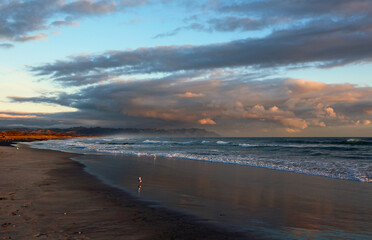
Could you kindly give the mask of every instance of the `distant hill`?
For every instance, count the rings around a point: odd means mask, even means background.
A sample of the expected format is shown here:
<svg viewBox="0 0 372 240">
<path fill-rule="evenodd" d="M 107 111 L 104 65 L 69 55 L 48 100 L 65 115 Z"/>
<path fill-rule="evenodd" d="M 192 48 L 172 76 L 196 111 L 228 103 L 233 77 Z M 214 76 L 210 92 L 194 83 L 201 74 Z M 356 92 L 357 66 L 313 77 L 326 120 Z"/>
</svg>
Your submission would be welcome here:
<svg viewBox="0 0 372 240">
<path fill-rule="evenodd" d="M 149 128 L 145 129 L 131 128 L 112 128 L 90 127 L 74 127 L 70 128 L 62 128 L 40 129 L 19 128 L 11 129 L 3 129 L 0 131 L 7 132 L 18 132 L 28 134 L 62 134 L 71 135 L 94 136 L 98 136 L 121 135 L 149 135 L 159 137 L 219 137 L 219 135 L 213 132 L 208 131 L 204 129 L 193 128 L 187 129 L 167 129 Z"/>
</svg>

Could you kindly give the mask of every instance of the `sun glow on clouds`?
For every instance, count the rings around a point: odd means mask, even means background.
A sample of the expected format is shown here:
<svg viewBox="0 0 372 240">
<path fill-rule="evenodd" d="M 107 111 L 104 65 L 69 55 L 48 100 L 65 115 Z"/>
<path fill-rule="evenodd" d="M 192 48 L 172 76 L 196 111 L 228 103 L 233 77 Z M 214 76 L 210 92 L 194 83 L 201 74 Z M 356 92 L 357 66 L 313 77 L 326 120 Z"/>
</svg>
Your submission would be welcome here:
<svg viewBox="0 0 372 240">
<path fill-rule="evenodd" d="M 357 126 L 362 125 L 367 126 L 371 124 L 371 121 L 370 120 L 366 120 L 362 121 L 358 120 L 356 121 L 354 121 L 355 126 Z"/>
<path fill-rule="evenodd" d="M 47 113 L 66 112 L 70 112 L 77 111 L 77 109 L 66 106 L 59 105 L 48 103 L 34 103 L 26 102 L 22 103 L 16 102 L 10 102 L 8 98 L 10 96 L 21 95 L 24 97 L 33 96 L 40 93 L 44 95 L 49 91 L 40 88 L 37 81 L 36 82 L 37 78 L 28 75 L 22 72 L 15 69 L 5 67 L 1 66 L 0 71 L 1 78 L 0 79 L 0 111 L 15 112 L 23 112 L 27 111 L 29 113 Z M 52 87 L 44 83 L 44 87 L 52 88 Z"/>
<path fill-rule="evenodd" d="M 12 102 L 0 102 L 0 111 L 8 111 L 21 112 L 25 112 L 26 109 L 29 114 L 36 113 L 41 113 L 50 114 L 57 113 L 70 112 L 74 112 L 78 111 L 78 109 L 54 104 L 46 103 L 30 103 L 24 102 L 26 103 Z"/>
<path fill-rule="evenodd" d="M 35 115 L 20 115 L 8 114 L 4 114 L 0 113 L 0 119 L 26 119 L 37 118 L 37 116 Z"/>
<path fill-rule="evenodd" d="M 332 118 L 336 118 L 337 116 L 337 114 L 335 113 L 333 108 L 329 107 L 328 107 L 324 109 L 327 114 L 328 117 Z"/>
</svg>

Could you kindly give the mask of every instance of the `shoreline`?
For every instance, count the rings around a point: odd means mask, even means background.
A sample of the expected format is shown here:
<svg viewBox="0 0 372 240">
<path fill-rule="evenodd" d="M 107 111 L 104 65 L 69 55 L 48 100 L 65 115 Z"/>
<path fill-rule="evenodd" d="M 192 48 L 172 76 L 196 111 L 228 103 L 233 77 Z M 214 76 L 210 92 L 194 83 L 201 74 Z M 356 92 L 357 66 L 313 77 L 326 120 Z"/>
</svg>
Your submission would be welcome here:
<svg viewBox="0 0 372 240">
<path fill-rule="evenodd" d="M 219 144 L 220 139 L 216 138 L 209 139 L 183 138 L 184 139 L 177 138 L 153 139 L 145 137 L 137 138 L 127 138 L 108 137 L 106 138 L 98 138 L 97 141 L 89 139 L 78 141 L 72 140 L 71 143 L 66 145 L 64 141 L 57 143 L 40 143 L 42 149 L 52 149 L 70 152 L 114 155 L 119 154 L 125 156 L 158 157 L 182 159 L 219 163 L 262 168 L 328 178 L 368 183 L 372 181 L 370 170 L 364 168 L 363 165 L 369 156 L 368 152 L 372 138 L 368 140 L 358 139 L 359 143 L 346 143 L 351 139 L 334 138 L 338 140 L 325 141 L 320 138 L 311 138 L 308 142 L 296 141 L 292 142 L 291 138 L 286 138 L 272 141 L 273 138 L 258 138 L 257 142 L 251 138 L 243 139 L 238 139 L 226 138 L 226 144 Z"/>
<path fill-rule="evenodd" d="M 198 222 L 195 217 L 179 213 L 165 208 L 155 207 L 150 204 L 135 198 L 128 193 L 107 185 L 102 182 L 96 177 L 86 172 L 83 165 L 70 159 L 79 155 L 49 150 L 32 149 L 25 145 L 18 148 L 0 146 L 1 175 L 0 179 L 1 227 L 3 239 L 51 239 L 189 239 L 260 239 L 256 237 L 244 235 L 210 224 Z"/>
</svg>

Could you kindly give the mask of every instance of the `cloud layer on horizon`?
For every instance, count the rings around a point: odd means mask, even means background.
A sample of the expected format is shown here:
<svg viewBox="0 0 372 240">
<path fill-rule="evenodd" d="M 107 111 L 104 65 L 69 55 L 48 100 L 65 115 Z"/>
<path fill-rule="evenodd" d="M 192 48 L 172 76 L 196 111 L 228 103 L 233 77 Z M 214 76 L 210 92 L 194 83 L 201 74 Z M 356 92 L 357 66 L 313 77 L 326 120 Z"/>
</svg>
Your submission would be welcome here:
<svg viewBox="0 0 372 240">
<path fill-rule="evenodd" d="M 245 129 L 245 131 L 264 131 L 270 128 L 289 133 L 300 132 L 308 128 L 338 127 L 348 125 L 369 125 L 372 118 L 372 87 L 360 87 L 349 84 L 330 84 L 300 79 L 274 79 L 258 81 L 229 81 L 229 72 L 212 71 L 204 74 L 204 79 L 200 81 L 200 74 L 183 74 L 169 78 L 164 78 L 153 80 L 136 80 L 120 81 L 113 83 L 95 85 L 83 88 L 76 94 L 60 93 L 44 96 L 27 98 L 23 97 L 11 97 L 11 101 L 18 102 L 51 103 L 76 108 L 79 112 L 54 114 L 47 117 L 58 119 L 63 117 L 77 122 L 101 125 L 134 127 L 193 127 L 202 126 L 217 130 L 221 128 L 231 131 L 238 129 Z"/>
</svg>

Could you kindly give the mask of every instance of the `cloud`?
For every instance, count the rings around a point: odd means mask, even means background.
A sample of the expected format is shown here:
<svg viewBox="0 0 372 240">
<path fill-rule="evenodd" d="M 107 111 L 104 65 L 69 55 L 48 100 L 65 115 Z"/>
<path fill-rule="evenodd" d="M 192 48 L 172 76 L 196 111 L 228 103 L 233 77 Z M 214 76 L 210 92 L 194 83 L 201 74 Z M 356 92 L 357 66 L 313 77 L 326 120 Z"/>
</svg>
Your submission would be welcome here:
<svg viewBox="0 0 372 240">
<path fill-rule="evenodd" d="M 9 49 L 14 47 L 14 45 L 12 44 L 6 43 L 2 43 L 4 44 L 0 44 L 0 48 L 2 48 Z"/>
<path fill-rule="evenodd" d="M 73 2 L 61 5 L 59 11 L 69 14 L 74 15 L 99 15 L 108 13 L 116 11 L 117 7 L 117 2 L 115 1 L 97 0 L 99 1 L 87 0 L 80 0 L 76 1 L 73 1 Z"/>
<path fill-rule="evenodd" d="M 186 93 L 178 94 L 174 95 L 177 96 L 179 98 L 199 98 L 204 96 L 204 94 L 200 93 L 184 92 Z"/>
<path fill-rule="evenodd" d="M 52 22 L 51 25 L 54 26 L 58 27 L 65 26 L 76 26 L 80 25 L 72 21 L 72 19 L 67 18 L 64 20 L 57 20 Z"/>
<path fill-rule="evenodd" d="M 215 121 L 209 118 L 205 118 L 207 119 L 202 119 L 198 120 L 198 123 L 202 125 L 215 125 L 216 123 Z"/>
<path fill-rule="evenodd" d="M 311 81 L 303 79 L 290 79 L 286 82 L 288 86 L 291 93 L 296 94 L 301 94 L 307 92 L 319 92 L 324 91 L 324 90 L 327 86 L 326 84 L 321 82 Z"/>
<path fill-rule="evenodd" d="M 28 35 L 28 34 L 14 38 L 10 39 L 11 40 L 19 42 L 24 42 L 32 40 L 37 40 L 46 39 L 48 35 L 49 34 L 44 33 L 40 33 L 38 34 L 32 35 Z"/>
<path fill-rule="evenodd" d="M 69 95 L 67 93 L 63 92 L 58 92 L 53 95 L 55 96 L 45 96 L 45 95 L 41 97 L 29 97 L 11 96 L 7 97 L 13 102 L 28 102 L 37 103 L 44 102 L 61 105 L 66 106 L 68 106 L 72 104 L 72 103 L 68 98 Z"/>
<path fill-rule="evenodd" d="M 262 29 L 272 25 L 277 22 L 282 21 L 279 19 L 260 19 L 248 17 L 227 16 L 223 17 L 215 18 L 208 19 L 206 23 L 200 22 L 195 22 L 182 27 L 178 27 L 168 32 L 157 34 L 154 39 L 166 37 L 173 36 L 184 30 L 192 30 L 200 32 L 214 32 L 218 31 L 221 32 L 244 31 L 253 31 Z"/>
<path fill-rule="evenodd" d="M 291 127 L 291 129 L 302 130 L 308 127 L 308 123 L 303 119 L 297 118 L 284 118 L 280 120 L 283 125 L 287 127 Z"/>
<path fill-rule="evenodd" d="M 288 29 L 311 22 L 325 22 L 331 19 L 341 26 L 343 22 L 350 20 L 364 22 L 371 21 L 370 17 L 372 13 L 372 3 L 367 0 L 360 0 L 352 1 L 348 0 L 330 1 L 314 0 L 310 1 L 306 0 L 291 0 L 287 1 L 269 0 L 255 0 L 251 1 L 199 1 L 199 4 L 190 4 L 190 6 L 185 5 L 194 12 L 193 16 L 185 19 L 185 26 L 178 27 L 171 31 L 157 35 L 155 38 L 173 36 L 184 30 L 192 30 L 208 32 L 220 31 L 221 32 L 266 30 L 268 33 L 276 29 Z M 190 23 L 190 20 L 195 22 Z"/>
<path fill-rule="evenodd" d="M 73 113 L 60 113 L 47 116 L 56 120 L 67 119 L 71 122 L 98 124 L 103 126 L 138 127 L 196 127 L 201 124 L 213 130 L 223 129 L 227 131 L 239 130 L 242 134 L 263 131 L 269 129 L 290 133 L 298 133 L 310 128 L 323 128 L 354 125 L 358 120 L 366 125 L 370 118 L 370 112 L 372 104 L 372 87 L 360 87 L 348 84 L 329 84 L 301 79 L 269 79 L 257 81 L 239 75 L 239 81 L 232 71 L 207 71 L 198 73 L 192 72 L 172 75 L 156 79 L 121 80 L 93 85 L 82 88 L 77 93 L 54 93 L 48 96 L 27 98 L 11 97 L 12 102 L 52 103 L 79 109 Z M 353 98 L 343 98 L 344 94 L 354 96 Z"/>
<path fill-rule="evenodd" d="M 291 134 L 301 132 L 299 130 L 290 128 L 285 128 L 285 130 L 286 132 Z"/>
<path fill-rule="evenodd" d="M 5 120 L 22 119 L 31 119 L 31 118 L 33 119 L 37 117 L 37 115 L 31 114 L 25 114 L 27 115 L 22 114 L 6 113 L 0 113 L 0 119 Z"/>
<path fill-rule="evenodd" d="M 219 31 L 223 32 L 238 31 L 248 31 L 259 30 L 269 26 L 277 21 L 267 18 L 269 19 L 261 19 L 248 17 L 226 16 L 227 17 L 219 18 L 213 18 L 209 20 L 208 21 L 208 29 L 211 31 Z"/>
<path fill-rule="evenodd" d="M 325 112 L 326 112 L 328 117 L 332 118 L 336 118 L 337 116 L 337 114 L 335 113 L 333 108 L 329 107 L 327 107 L 326 109 L 325 107 Z"/>
<path fill-rule="evenodd" d="M 307 1 L 309 0 L 289 0 L 285 1 L 269 0 L 259 1 L 227 1 L 227 5 L 225 2 L 218 6 L 219 12 L 250 13 L 265 16 L 282 16 L 296 18 L 312 18 L 326 16 L 344 16 L 367 15 L 372 13 L 371 2 L 367 0 L 357 0 L 353 1 L 347 0 L 333 0 L 329 1 L 315 0 Z"/>
<path fill-rule="evenodd" d="M 20 0 L 16 1 L 0 1 L 0 40 L 15 41 L 21 41 L 21 42 L 40 39 L 46 37 L 47 35 L 46 31 L 52 27 L 55 27 L 67 25 L 71 26 L 76 24 L 73 20 L 94 16 L 98 16 L 124 10 L 131 7 L 142 5 L 147 3 L 147 1 L 139 1 L 99 0 L 74 0 L 70 1 L 54 0 Z"/>
<path fill-rule="evenodd" d="M 240 68 L 252 68 L 257 69 L 281 67 L 307 67 L 311 66 L 320 68 L 333 67 L 353 63 L 370 62 L 372 58 L 372 25 L 371 21 L 358 21 L 351 19 L 340 23 L 330 19 L 326 20 L 312 21 L 293 28 L 277 30 L 262 38 L 250 38 L 222 43 L 197 46 L 184 45 L 180 46 L 163 46 L 121 51 L 108 51 L 103 53 L 72 56 L 67 60 L 60 60 L 44 65 L 34 66 L 30 68 L 36 75 L 49 78 L 57 82 L 68 85 L 82 85 L 88 82 L 93 83 L 107 80 L 125 75 L 153 73 L 170 73 L 184 71 L 194 71 L 215 69 Z"/>
</svg>

